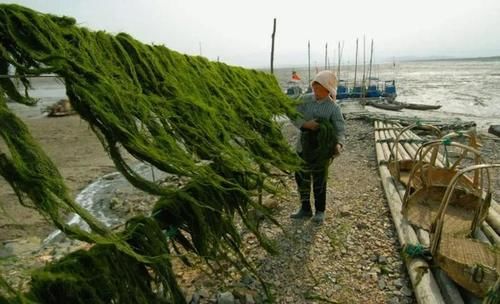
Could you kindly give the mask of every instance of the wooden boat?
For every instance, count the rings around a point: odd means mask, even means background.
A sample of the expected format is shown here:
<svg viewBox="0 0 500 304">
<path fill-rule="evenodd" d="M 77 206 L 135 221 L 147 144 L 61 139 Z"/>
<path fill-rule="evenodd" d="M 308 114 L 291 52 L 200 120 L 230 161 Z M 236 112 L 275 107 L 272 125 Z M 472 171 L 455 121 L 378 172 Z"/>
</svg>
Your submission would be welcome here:
<svg viewBox="0 0 500 304">
<path fill-rule="evenodd" d="M 488 132 L 497 136 L 500 137 L 500 125 L 490 125 L 489 130 L 488 128 Z"/>
<path fill-rule="evenodd" d="M 73 110 L 73 109 L 69 100 L 67 99 L 61 99 L 56 103 L 48 107 L 43 112 L 47 112 L 47 116 L 50 117 L 58 117 L 72 115 L 77 114 L 77 112 Z"/>
<path fill-rule="evenodd" d="M 395 84 L 395 80 L 386 80 L 384 83 L 384 89 L 381 95 L 389 100 L 390 100 L 394 101 L 397 96 L 396 86 Z"/>
<path fill-rule="evenodd" d="M 374 102 L 370 101 L 365 103 L 367 104 L 365 105 L 369 105 L 380 109 L 394 111 L 400 111 L 406 106 L 399 104 L 394 103 L 390 103 Z"/>
<path fill-rule="evenodd" d="M 441 105 L 430 105 L 424 104 L 406 103 L 399 103 L 405 106 L 404 107 L 405 109 L 420 110 L 433 110 L 438 109 L 442 107 Z"/>
<path fill-rule="evenodd" d="M 341 100 L 349 98 L 349 94 L 347 85 L 345 80 L 339 80 L 338 83 L 337 88 L 337 92 L 336 96 L 337 100 Z"/>
</svg>

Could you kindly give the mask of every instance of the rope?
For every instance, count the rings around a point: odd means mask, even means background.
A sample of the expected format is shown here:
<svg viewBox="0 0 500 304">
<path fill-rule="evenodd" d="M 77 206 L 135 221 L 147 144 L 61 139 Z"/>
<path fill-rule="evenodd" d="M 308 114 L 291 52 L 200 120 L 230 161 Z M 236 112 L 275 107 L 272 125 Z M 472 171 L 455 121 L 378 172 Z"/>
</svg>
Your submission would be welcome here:
<svg viewBox="0 0 500 304">
<path fill-rule="evenodd" d="M 429 249 L 425 247 L 421 244 L 406 244 L 403 248 L 403 256 L 413 259 L 414 258 L 421 258 L 425 260 L 429 260 L 432 259 Z"/>
</svg>

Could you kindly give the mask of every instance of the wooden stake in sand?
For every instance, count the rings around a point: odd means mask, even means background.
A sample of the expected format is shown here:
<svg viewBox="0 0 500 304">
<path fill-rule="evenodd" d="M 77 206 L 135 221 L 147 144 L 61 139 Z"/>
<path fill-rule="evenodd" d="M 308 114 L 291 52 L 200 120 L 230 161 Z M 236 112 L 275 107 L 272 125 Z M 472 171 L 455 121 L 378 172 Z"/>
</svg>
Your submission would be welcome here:
<svg viewBox="0 0 500 304">
<path fill-rule="evenodd" d="M 271 74 L 275 73 L 274 72 L 274 43 L 275 39 L 276 25 L 276 18 L 274 18 L 273 25 L 272 39 L 271 54 L 271 59 L 270 66 Z"/>
</svg>

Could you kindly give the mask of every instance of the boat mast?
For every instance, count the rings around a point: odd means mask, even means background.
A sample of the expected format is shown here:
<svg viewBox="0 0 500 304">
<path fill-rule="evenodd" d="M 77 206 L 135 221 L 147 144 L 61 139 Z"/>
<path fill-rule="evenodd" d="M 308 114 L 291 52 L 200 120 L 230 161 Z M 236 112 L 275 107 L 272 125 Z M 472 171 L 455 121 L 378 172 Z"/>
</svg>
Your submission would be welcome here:
<svg viewBox="0 0 500 304">
<path fill-rule="evenodd" d="M 362 95 L 364 95 L 365 91 L 366 73 L 366 37 L 364 34 L 363 39 L 363 68 L 362 85 Z"/>
<path fill-rule="evenodd" d="M 311 70 L 310 63 L 310 42 L 308 39 L 308 87 L 310 87 L 311 79 L 311 73 L 310 68 Z"/>
<path fill-rule="evenodd" d="M 353 88 L 356 87 L 357 71 L 357 67 L 358 51 L 358 37 L 356 40 L 356 49 L 355 64 L 354 79 L 354 83 Z"/>
<path fill-rule="evenodd" d="M 324 69 L 327 70 L 328 68 L 328 62 L 327 64 L 328 58 L 328 43 L 326 43 L 325 46 L 325 64 Z"/>
<path fill-rule="evenodd" d="M 371 74 L 372 70 L 372 66 L 373 50 L 373 38 L 371 41 L 371 51 L 370 55 L 369 72 L 368 83 L 370 86 Z"/>
<path fill-rule="evenodd" d="M 341 60 L 343 49 L 343 42 L 342 45 L 342 50 L 341 47 L 340 42 L 339 40 L 338 47 L 338 58 L 337 75 L 337 79 L 340 80 L 340 72 Z"/>
</svg>

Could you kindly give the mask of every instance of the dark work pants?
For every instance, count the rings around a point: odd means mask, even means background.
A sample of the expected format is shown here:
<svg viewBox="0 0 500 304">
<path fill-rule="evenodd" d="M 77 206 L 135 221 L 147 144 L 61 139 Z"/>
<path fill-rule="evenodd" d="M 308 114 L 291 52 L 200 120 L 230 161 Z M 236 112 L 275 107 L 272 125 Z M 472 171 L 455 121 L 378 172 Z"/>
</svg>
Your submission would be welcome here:
<svg viewBox="0 0 500 304">
<path fill-rule="evenodd" d="M 320 166 L 305 163 L 302 168 L 302 170 L 295 172 L 295 178 L 300 196 L 301 208 L 305 211 L 310 211 L 311 209 L 310 199 L 311 185 L 311 180 L 314 195 L 315 209 L 316 212 L 324 212 L 326 203 L 326 190 L 328 174 L 329 161 L 325 164 Z"/>
</svg>

